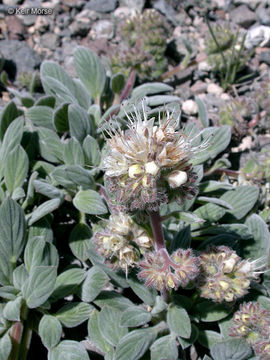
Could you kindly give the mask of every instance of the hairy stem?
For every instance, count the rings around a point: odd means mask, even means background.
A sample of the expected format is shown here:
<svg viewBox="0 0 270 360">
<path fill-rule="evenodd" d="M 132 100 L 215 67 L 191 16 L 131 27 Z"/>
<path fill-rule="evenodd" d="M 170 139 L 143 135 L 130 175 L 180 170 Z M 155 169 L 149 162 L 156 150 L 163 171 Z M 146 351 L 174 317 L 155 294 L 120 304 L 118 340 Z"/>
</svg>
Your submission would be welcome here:
<svg viewBox="0 0 270 360">
<path fill-rule="evenodd" d="M 165 244 L 163 235 L 162 224 L 162 219 L 159 213 L 159 211 L 152 211 L 154 212 L 149 212 L 150 220 L 153 234 L 154 238 L 155 246 L 156 250 L 161 250 L 159 249 L 165 248 Z"/>
</svg>

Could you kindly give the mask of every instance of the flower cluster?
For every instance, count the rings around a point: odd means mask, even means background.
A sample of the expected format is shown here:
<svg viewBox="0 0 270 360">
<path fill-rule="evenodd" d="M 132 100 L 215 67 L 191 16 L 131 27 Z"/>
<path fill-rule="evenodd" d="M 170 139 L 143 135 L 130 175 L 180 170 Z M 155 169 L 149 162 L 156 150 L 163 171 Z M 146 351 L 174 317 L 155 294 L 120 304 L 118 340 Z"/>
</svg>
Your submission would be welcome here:
<svg viewBox="0 0 270 360">
<path fill-rule="evenodd" d="M 239 310 L 234 314 L 233 321 L 233 325 L 229 331 L 230 336 L 236 337 L 240 337 L 245 338 L 248 342 L 254 349 L 256 354 L 260 360 L 265 360 L 270 359 L 270 311 L 261 308 L 260 304 L 257 302 L 250 302 L 241 304 Z"/>
<path fill-rule="evenodd" d="M 222 302 L 224 301 L 231 302 L 247 294 L 251 280 L 255 280 L 259 278 L 260 270 L 265 264 L 260 265 L 260 259 L 256 261 L 243 260 L 237 255 L 235 251 L 225 246 L 220 246 L 218 247 L 211 247 L 205 252 L 200 255 L 201 263 L 201 272 L 198 278 L 198 287 L 201 293 L 201 296 L 205 298 L 211 299 L 217 302 Z"/>
<path fill-rule="evenodd" d="M 157 211 L 161 203 L 166 203 L 173 199 L 181 201 L 185 198 L 190 198 L 196 194 L 196 188 L 195 183 L 197 176 L 193 171 L 189 161 L 193 154 L 206 146 L 207 141 L 196 147 L 192 145 L 192 140 L 182 132 L 177 130 L 178 122 L 168 111 L 162 119 L 159 115 L 159 124 L 155 125 L 155 118 L 148 119 L 148 113 L 146 108 L 144 100 L 142 103 L 142 114 L 134 105 L 134 112 L 131 116 L 127 114 L 128 120 L 128 129 L 124 131 L 120 129 L 116 130 L 112 129 L 108 131 L 110 137 L 107 141 L 111 150 L 103 162 L 107 187 L 110 193 L 114 195 L 117 203 L 125 205 L 127 211 L 138 210 L 142 210 Z"/>
<path fill-rule="evenodd" d="M 104 256 L 108 263 L 113 268 L 121 268 L 127 271 L 129 266 L 134 266 L 136 262 L 140 259 L 140 255 L 152 248 L 153 243 L 152 239 L 145 230 L 134 222 L 131 217 L 123 213 L 116 214 L 112 214 L 109 219 L 104 221 L 99 224 L 100 230 L 95 231 L 93 238 L 96 246 L 96 250 L 100 255 Z"/>
<path fill-rule="evenodd" d="M 145 281 L 146 286 L 153 287 L 161 291 L 165 289 L 176 289 L 180 286 L 185 287 L 190 281 L 195 279 L 199 271 L 199 259 L 194 256 L 191 249 L 183 250 L 185 249 L 179 249 L 171 254 L 170 257 L 164 248 L 157 251 L 146 253 L 144 259 L 137 265 L 142 269 L 138 274 L 138 278 Z"/>
<path fill-rule="evenodd" d="M 117 49 L 117 53 L 113 55 L 111 60 L 113 71 L 116 73 L 120 71 L 127 76 L 131 69 L 136 69 L 138 74 L 142 78 L 156 78 L 162 74 L 167 68 L 167 60 L 164 55 L 167 47 L 168 29 L 163 17 L 160 13 L 153 9 L 147 9 L 142 13 L 137 13 L 127 19 L 121 27 L 120 31 L 123 39 L 120 46 L 120 52 L 118 47 Z"/>
</svg>

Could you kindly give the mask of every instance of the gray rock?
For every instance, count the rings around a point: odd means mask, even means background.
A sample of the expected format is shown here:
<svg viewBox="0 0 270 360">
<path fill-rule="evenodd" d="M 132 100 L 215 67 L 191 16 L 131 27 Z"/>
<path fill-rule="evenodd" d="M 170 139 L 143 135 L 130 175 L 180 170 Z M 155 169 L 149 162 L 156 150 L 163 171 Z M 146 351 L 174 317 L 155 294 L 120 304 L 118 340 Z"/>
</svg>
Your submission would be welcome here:
<svg viewBox="0 0 270 360">
<path fill-rule="evenodd" d="M 39 55 L 24 42 L 16 40 L 0 40 L 0 46 L 1 52 L 5 59 L 11 62 L 15 63 L 17 72 L 17 74 L 21 72 L 32 72 L 33 70 L 38 68 L 41 62 L 41 59 Z"/>
<path fill-rule="evenodd" d="M 261 62 L 265 63 L 270 66 L 270 51 L 265 51 L 261 53 L 260 58 L 261 59 L 259 59 L 261 63 L 263 63 Z"/>
<path fill-rule="evenodd" d="M 21 3 L 23 1 L 19 0 L 2 0 L 3 4 L 5 5 L 14 6 Z"/>
<path fill-rule="evenodd" d="M 89 0 L 85 6 L 84 9 L 88 9 L 103 13 L 107 13 L 111 12 L 115 10 L 117 6 L 117 0 Z"/>
<path fill-rule="evenodd" d="M 173 24 L 178 25 L 175 19 L 175 17 L 177 14 L 177 13 L 174 9 L 169 3 L 168 1 L 164 0 L 154 0 L 152 4 L 153 8 L 160 12 L 167 17 L 167 19 L 173 23 Z"/>
<path fill-rule="evenodd" d="M 251 25 L 257 21 L 257 17 L 255 13 L 250 10 L 246 5 L 242 5 L 237 7 L 230 12 L 230 19 L 235 23 L 245 28 L 249 28 Z"/>
<path fill-rule="evenodd" d="M 119 2 L 119 6 L 122 7 L 126 7 L 130 9 L 133 9 L 138 11 L 142 11 L 143 8 L 145 3 L 145 0 L 120 0 Z"/>
<path fill-rule="evenodd" d="M 260 7 L 256 10 L 257 17 L 258 15 L 259 20 L 262 25 L 270 25 L 270 8 Z"/>
<path fill-rule="evenodd" d="M 270 45 L 270 27 L 261 25 L 252 28 L 248 30 L 247 35 L 245 40 L 245 44 L 244 44 L 247 49 L 251 49 L 256 46 L 266 46 Z"/>
<path fill-rule="evenodd" d="M 37 17 L 37 15 L 26 15 L 20 14 L 22 15 L 18 15 L 18 16 L 26 26 L 30 26 L 35 24 Z M 41 8 L 41 2 L 38 0 L 26 0 L 21 7 L 22 8 Z"/>
<path fill-rule="evenodd" d="M 90 37 L 93 39 L 101 38 L 112 39 L 114 35 L 114 26 L 112 22 L 108 20 L 100 20 L 95 23 L 94 24 L 90 32 Z"/>
<path fill-rule="evenodd" d="M 63 30 L 68 27 L 71 22 L 71 18 L 68 13 L 61 13 L 63 14 L 59 14 L 56 18 L 56 24 L 59 28 L 59 29 Z"/>
<path fill-rule="evenodd" d="M 62 0 L 62 3 L 70 8 L 75 8 L 80 9 L 85 5 L 86 1 L 87 0 Z"/>
<path fill-rule="evenodd" d="M 54 50 L 59 46 L 59 38 L 56 34 L 52 33 L 44 33 L 40 38 L 40 46 L 47 49 Z"/>
</svg>

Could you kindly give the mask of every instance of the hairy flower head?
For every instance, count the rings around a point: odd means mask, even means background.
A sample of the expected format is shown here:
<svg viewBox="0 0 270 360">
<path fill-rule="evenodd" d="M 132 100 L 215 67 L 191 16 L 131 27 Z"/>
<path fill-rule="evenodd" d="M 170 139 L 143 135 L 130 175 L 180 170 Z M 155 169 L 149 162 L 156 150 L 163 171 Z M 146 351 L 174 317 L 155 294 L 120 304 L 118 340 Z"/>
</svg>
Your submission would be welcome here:
<svg viewBox="0 0 270 360">
<path fill-rule="evenodd" d="M 155 117 L 149 118 L 145 103 L 143 100 L 141 113 L 134 105 L 134 113 L 131 115 L 126 114 L 128 119 L 127 130 L 116 129 L 108 131 L 110 137 L 107 141 L 110 148 L 110 152 L 103 162 L 105 173 L 105 177 L 108 184 L 109 191 L 115 194 L 117 202 L 124 204 L 128 210 L 140 209 L 141 210 L 156 210 L 161 203 L 166 203 L 172 198 L 180 200 L 184 198 L 190 198 L 196 194 L 196 187 L 194 183 L 197 179 L 197 175 L 193 172 L 190 162 L 193 155 L 200 150 L 206 147 L 206 142 L 198 146 L 192 146 L 192 139 L 181 131 L 177 130 L 179 119 L 175 119 L 174 114 L 171 114 L 167 111 L 164 117 L 159 116 L 158 124 L 155 126 Z"/>
<path fill-rule="evenodd" d="M 229 335 L 233 337 L 240 337 L 245 339 L 253 348 L 259 360 L 270 360 L 270 311 L 262 308 L 258 302 L 250 302 L 241 304 L 239 310 L 234 314 L 233 319 L 233 326 L 229 330 Z"/>
<path fill-rule="evenodd" d="M 99 227 L 100 229 L 94 233 L 93 239 L 96 246 L 96 251 L 103 256 L 104 256 L 108 264 L 113 268 L 121 268 L 127 271 L 129 266 L 134 266 L 136 262 L 140 259 L 140 255 L 152 247 L 153 243 L 152 239 L 145 230 L 134 222 L 131 217 L 123 213 L 117 213 L 110 216 L 109 220 L 102 222 Z"/>
<path fill-rule="evenodd" d="M 198 278 L 198 287 L 201 293 L 201 296 L 205 298 L 211 299 L 217 302 L 222 302 L 224 301 L 231 302 L 247 294 L 251 281 L 258 279 L 261 270 L 265 265 L 263 258 L 256 261 L 243 260 L 237 255 L 235 251 L 225 246 L 220 246 L 218 247 L 211 247 L 205 252 L 201 253 L 200 257 L 201 261 L 201 272 Z"/>
<path fill-rule="evenodd" d="M 145 281 L 146 286 L 153 287 L 161 291 L 165 289 L 176 289 L 180 286 L 184 287 L 185 286 L 198 275 L 199 269 L 199 259 L 194 256 L 191 249 L 184 250 L 180 249 L 174 252 L 170 256 L 165 249 L 161 249 L 154 252 L 149 252 L 145 254 L 145 258 L 138 264 L 141 270 L 138 274 L 138 278 Z"/>
</svg>

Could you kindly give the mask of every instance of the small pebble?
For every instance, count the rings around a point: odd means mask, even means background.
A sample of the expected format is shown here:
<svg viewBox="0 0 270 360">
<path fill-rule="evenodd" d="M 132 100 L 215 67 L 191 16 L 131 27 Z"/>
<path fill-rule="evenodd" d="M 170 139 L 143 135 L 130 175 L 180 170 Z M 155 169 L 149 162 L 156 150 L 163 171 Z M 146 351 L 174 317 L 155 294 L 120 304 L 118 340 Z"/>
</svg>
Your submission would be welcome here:
<svg viewBox="0 0 270 360">
<path fill-rule="evenodd" d="M 196 115 L 198 112 L 198 108 L 196 102 L 193 100 L 188 100 L 184 102 L 182 106 L 182 110 L 183 110 L 185 114 L 190 115 Z"/>
</svg>

